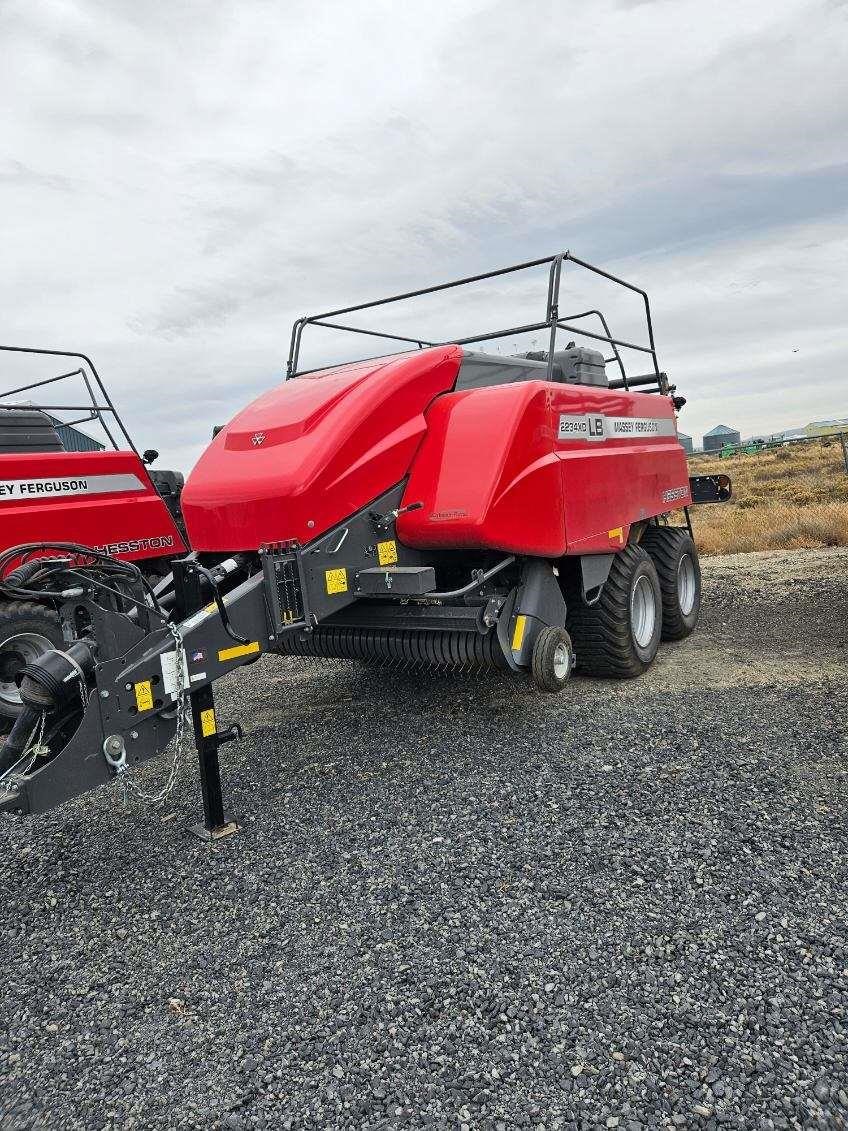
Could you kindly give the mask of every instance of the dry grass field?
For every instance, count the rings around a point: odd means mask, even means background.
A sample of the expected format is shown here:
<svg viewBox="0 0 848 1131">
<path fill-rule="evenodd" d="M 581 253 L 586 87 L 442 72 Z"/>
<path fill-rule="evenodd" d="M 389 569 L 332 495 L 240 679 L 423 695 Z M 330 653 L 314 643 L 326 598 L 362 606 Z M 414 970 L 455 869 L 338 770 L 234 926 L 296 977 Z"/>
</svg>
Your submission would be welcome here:
<svg viewBox="0 0 848 1131">
<path fill-rule="evenodd" d="M 803 549 L 848 545 L 848 479 L 838 436 L 816 442 L 792 444 L 754 454 L 738 454 L 728 458 L 697 456 L 689 460 L 691 475 L 723 473 L 730 475 L 733 483 L 733 500 L 728 504 L 693 508 L 693 524 L 699 549 L 704 554 L 722 554 L 774 549 Z"/>
</svg>

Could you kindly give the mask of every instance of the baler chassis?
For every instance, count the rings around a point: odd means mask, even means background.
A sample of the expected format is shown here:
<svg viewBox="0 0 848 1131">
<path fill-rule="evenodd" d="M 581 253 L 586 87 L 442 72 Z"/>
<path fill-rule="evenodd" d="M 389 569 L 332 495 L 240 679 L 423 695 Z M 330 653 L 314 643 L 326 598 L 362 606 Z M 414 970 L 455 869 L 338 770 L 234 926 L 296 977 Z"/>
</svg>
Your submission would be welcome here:
<svg viewBox="0 0 848 1131">
<path fill-rule="evenodd" d="M 197 551 L 175 562 L 171 603 L 130 572 L 117 587 L 97 554 L 85 562 L 86 547 L 55 548 L 47 572 L 47 591 L 65 628 L 67 646 L 24 668 L 20 686 L 25 709 L 0 753 L 0 809 L 36 814 L 120 775 L 131 783 L 133 767 L 155 756 L 181 734 L 190 716 L 198 751 L 204 818 L 194 831 L 211 840 L 237 830 L 223 803 L 218 752 L 221 745 L 242 737 L 238 725 L 218 725 L 212 687 L 218 679 L 266 654 L 347 658 L 414 668 L 475 669 L 489 667 L 530 674 L 538 689 L 552 693 L 565 687 L 576 660 L 589 675 L 634 676 L 647 669 L 663 639 L 681 639 L 697 622 L 700 580 L 688 509 L 692 502 L 719 502 L 731 497 L 726 476 L 679 480 L 687 465 L 677 442 L 673 411 L 683 403 L 658 366 L 646 292 L 566 253 L 511 268 L 298 320 L 292 334 L 287 377 L 305 377 L 298 369 L 302 334 L 310 324 L 400 340 L 422 351 L 434 344 L 335 322 L 339 316 L 541 265 L 550 265 L 545 320 L 460 339 L 454 346 L 549 328 L 549 351 L 528 360 L 527 403 L 539 393 L 550 421 L 532 433 L 554 452 L 542 465 L 557 470 L 558 447 L 573 461 L 600 453 L 673 460 L 675 470 L 644 504 L 616 525 L 551 552 L 499 543 L 497 536 L 451 545 L 414 536 L 433 504 L 415 493 L 415 469 L 325 529 L 224 554 Z M 560 280 L 568 261 L 643 296 L 649 341 L 641 346 L 612 336 L 600 311 L 559 315 Z M 556 334 L 563 329 L 609 344 L 621 378 L 585 393 L 589 410 L 559 412 L 556 397 L 583 398 L 557 373 Z M 628 377 L 620 353 L 628 348 L 651 356 L 652 373 Z M 0 555 L 0 594 L 17 595 Z M 256 430 L 243 441 L 248 451 L 264 445 L 267 431 Z M 605 333 L 588 332 L 575 324 L 590 316 L 599 318 Z M 453 354 L 437 348 L 432 356 L 444 366 Z M 635 386 L 657 395 L 631 394 Z M 227 433 L 212 442 L 221 449 Z"/>
</svg>

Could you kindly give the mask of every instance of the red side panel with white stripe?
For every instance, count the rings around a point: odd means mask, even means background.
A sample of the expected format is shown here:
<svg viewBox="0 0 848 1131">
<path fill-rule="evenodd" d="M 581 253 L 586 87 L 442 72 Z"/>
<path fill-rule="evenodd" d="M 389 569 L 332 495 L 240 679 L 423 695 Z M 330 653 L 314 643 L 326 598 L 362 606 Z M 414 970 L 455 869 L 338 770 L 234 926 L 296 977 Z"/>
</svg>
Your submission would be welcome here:
<svg viewBox="0 0 848 1131">
<path fill-rule="evenodd" d="M 547 557 L 609 551 L 625 543 L 631 523 L 690 503 L 687 461 L 677 438 L 673 405 L 663 396 L 533 381 L 447 394 L 437 399 L 427 412 L 427 433 L 413 463 L 403 503 L 423 502 L 423 508 L 405 513 L 397 523 L 401 541 L 416 547 L 479 547 Z"/>
<path fill-rule="evenodd" d="M 99 548 L 114 557 L 135 561 L 185 553 L 186 547 L 162 498 L 158 495 L 142 462 L 136 454 L 127 450 L 96 452 L 54 452 L 0 455 L 0 549 L 35 542 L 72 542 Z"/>
</svg>

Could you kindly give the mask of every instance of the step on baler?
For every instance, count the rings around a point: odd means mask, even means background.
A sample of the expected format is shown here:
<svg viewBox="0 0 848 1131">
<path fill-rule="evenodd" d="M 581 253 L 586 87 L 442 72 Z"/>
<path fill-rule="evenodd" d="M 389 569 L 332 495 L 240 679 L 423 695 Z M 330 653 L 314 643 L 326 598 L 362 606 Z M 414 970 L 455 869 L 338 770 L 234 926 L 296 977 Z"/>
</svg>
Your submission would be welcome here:
<svg viewBox="0 0 848 1131">
<path fill-rule="evenodd" d="M 101 559 L 102 577 L 111 571 L 113 585 L 129 575 L 120 562 L 133 562 L 152 585 L 169 577 L 171 560 L 187 553 L 178 505 L 184 477 L 179 473 L 148 468 L 158 454 L 152 448 L 139 455 L 91 360 L 85 355 L 53 350 L 0 346 L 0 356 L 9 368 L 60 360 L 73 362 L 74 369 L 21 384 L 5 383 L 0 395 L 0 552 L 4 553 L 6 589 L 0 593 L 0 735 L 9 731 L 22 708 L 18 679 L 23 668 L 54 649 L 63 648 L 71 630 L 62 623 L 53 582 L 59 578 L 46 562 L 52 551 L 39 545 L 45 541 L 89 546 L 116 563 L 113 567 Z M 79 430 L 78 425 L 91 425 L 101 440 Z M 27 552 L 16 555 L 14 546 L 29 544 Z"/>
<path fill-rule="evenodd" d="M 186 482 L 181 507 L 193 552 L 173 563 L 173 592 L 161 599 L 133 563 L 124 563 L 117 578 L 114 561 L 83 546 L 38 547 L 53 559 L 24 584 L 9 568 L 33 550 L 24 545 L 0 555 L 0 589 L 11 601 L 36 592 L 53 604 L 64 629 L 64 644 L 24 667 L 19 679 L 23 710 L 0 755 L 0 809 L 37 814 L 119 775 L 132 781 L 133 768 L 180 741 L 190 718 L 199 754 L 205 820 L 197 832 L 212 839 L 234 829 L 222 806 L 217 748 L 242 733 L 215 718 L 214 682 L 263 655 L 340 658 L 413 669 L 499 669 L 528 677 L 542 693 L 563 691 L 573 671 L 625 679 L 646 671 L 663 640 L 680 640 L 694 629 L 700 609 L 700 572 L 688 509 L 693 502 L 720 502 L 731 494 L 726 476 L 690 478 L 675 424 L 683 402 L 658 366 L 647 294 L 567 253 L 482 275 L 300 319 L 293 328 L 286 378 L 219 430 Z M 547 270 L 547 300 L 538 321 L 442 343 L 351 325 L 351 315 L 532 268 Z M 615 338 L 599 310 L 560 314 L 560 282 L 566 263 L 626 288 L 644 305 L 648 341 L 635 343 Z M 398 340 L 407 352 L 309 370 L 299 366 L 303 333 L 315 326 Z M 547 348 L 506 357 L 469 348 L 473 344 L 544 332 Z M 629 376 L 621 358 L 627 350 L 648 359 L 648 372 Z M 611 354 L 571 343 L 557 348 L 564 335 L 582 336 Z"/>
</svg>

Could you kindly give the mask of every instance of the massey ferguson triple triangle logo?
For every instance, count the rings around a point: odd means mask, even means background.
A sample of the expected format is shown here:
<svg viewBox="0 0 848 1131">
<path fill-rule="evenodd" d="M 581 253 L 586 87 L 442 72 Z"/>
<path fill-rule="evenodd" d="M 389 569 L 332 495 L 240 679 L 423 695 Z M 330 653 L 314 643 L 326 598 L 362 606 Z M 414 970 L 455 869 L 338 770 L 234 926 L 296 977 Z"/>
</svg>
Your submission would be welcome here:
<svg viewBox="0 0 848 1131">
<path fill-rule="evenodd" d="M 262 445 L 266 438 L 266 434 L 263 432 L 258 432 L 253 434 L 252 439 L 252 444 L 257 447 Z"/>
</svg>

